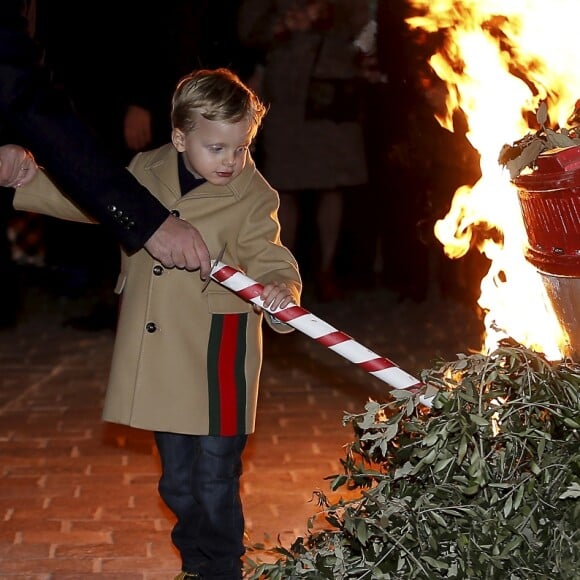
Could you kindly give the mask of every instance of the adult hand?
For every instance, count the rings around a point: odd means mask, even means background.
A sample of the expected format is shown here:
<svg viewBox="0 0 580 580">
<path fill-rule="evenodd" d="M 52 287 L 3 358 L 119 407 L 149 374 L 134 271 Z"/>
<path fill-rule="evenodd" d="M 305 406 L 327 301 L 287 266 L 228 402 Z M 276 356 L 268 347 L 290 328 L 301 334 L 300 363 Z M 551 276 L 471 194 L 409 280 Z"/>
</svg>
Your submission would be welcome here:
<svg viewBox="0 0 580 580">
<path fill-rule="evenodd" d="M 284 22 L 287 30 L 304 32 L 316 28 L 328 28 L 331 22 L 332 16 L 332 8 L 328 0 L 309 0 L 308 4 L 298 3 L 293 4 L 285 15 Z"/>
<path fill-rule="evenodd" d="M 149 146 L 152 141 L 152 123 L 151 114 L 148 110 L 136 105 L 130 105 L 127 110 L 124 120 L 124 136 L 127 147 L 132 151 L 140 151 Z"/>
<path fill-rule="evenodd" d="M 199 231 L 189 223 L 170 214 L 168 217 L 145 244 L 145 249 L 156 259 L 168 268 L 175 267 L 192 271 L 199 269 L 201 279 L 206 280 L 209 276 L 211 267 L 209 251 Z"/>
<path fill-rule="evenodd" d="M 18 145 L 9 144 L 0 146 L 0 186 L 7 187 L 19 187 L 30 182 L 36 174 L 38 167 L 31 153 Z"/>
<path fill-rule="evenodd" d="M 302 32 L 310 30 L 312 23 L 309 12 L 304 8 L 300 6 L 293 6 L 286 13 L 283 22 L 285 29 L 292 32 Z"/>
</svg>

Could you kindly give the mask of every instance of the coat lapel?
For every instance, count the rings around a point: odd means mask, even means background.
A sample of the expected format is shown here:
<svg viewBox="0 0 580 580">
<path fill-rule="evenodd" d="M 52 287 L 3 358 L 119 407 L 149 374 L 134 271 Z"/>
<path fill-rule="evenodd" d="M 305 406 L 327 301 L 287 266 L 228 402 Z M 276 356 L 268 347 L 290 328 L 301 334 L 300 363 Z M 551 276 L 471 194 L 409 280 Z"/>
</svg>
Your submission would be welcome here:
<svg viewBox="0 0 580 580">
<path fill-rule="evenodd" d="M 179 182 L 177 160 L 177 152 L 171 143 L 159 148 L 144 167 L 144 171 L 154 178 L 154 182 L 159 183 L 160 187 L 156 187 L 158 199 L 167 207 L 172 207 L 181 197 Z"/>
</svg>

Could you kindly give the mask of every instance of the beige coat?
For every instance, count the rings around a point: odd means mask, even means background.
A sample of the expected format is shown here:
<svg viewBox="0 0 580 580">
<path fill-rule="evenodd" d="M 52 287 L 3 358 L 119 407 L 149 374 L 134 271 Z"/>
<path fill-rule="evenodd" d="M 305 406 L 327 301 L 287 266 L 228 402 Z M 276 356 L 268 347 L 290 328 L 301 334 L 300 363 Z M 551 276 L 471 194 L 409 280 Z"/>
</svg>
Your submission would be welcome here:
<svg viewBox="0 0 580 580">
<path fill-rule="evenodd" d="M 209 392 L 208 365 L 210 331 L 213 314 L 247 313 L 245 332 L 245 354 L 241 363 L 236 361 L 245 387 L 239 392 L 237 433 L 251 433 L 255 426 L 259 376 L 262 359 L 262 315 L 254 312 L 252 306 L 212 280 L 205 292 L 198 273 L 165 268 L 143 249 L 130 256 L 122 252 L 122 265 L 116 290 L 121 296 L 121 306 L 109 383 L 103 414 L 104 420 L 146 429 L 193 434 L 217 434 L 210 426 L 210 400 L 216 397 Z M 244 271 L 248 276 L 263 284 L 272 281 L 284 281 L 291 287 L 295 302 L 299 303 L 301 282 L 296 262 L 290 251 L 281 244 L 277 216 L 279 198 L 250 160 L 240 175 L 227 186 L 202 185 L 182 196 L 179 188 L 177 153 L 171 144 L 137 155 L 128 168 L 163 204 L 199 229 L 213 258 L 226 246 L 223 262 Z M 14 208 L 76 221 L 91 221 L 60 193 L 44 173 L 39 173 L 32 183 L 15 191 Z M 273 324 L 267 313 L 264 317 L 277 332 L 291 332 L 293 328 L 284 324 Z M 99 259 L 89 254 L 86 259 Z"/>
</svg>

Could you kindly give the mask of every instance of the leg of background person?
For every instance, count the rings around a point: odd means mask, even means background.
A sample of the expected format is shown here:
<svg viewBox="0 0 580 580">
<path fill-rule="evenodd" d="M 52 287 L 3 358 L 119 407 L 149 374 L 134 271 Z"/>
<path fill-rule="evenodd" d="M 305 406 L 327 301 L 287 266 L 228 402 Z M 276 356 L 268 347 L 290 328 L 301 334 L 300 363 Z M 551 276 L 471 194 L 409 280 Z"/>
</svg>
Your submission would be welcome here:
<svg viewBox="0 0 580 580">
<path fill-rule="evenodd" d="M 280 206 L 278 216 L 281 227 L 281 239 L 283 244 L 292 251 L 295 251 L 296 245 L 296 239 L 299 214 L 299 207 L 297 193 L 293 192 L 288 192 L 280 191 Z"/>
<path fill-rule="evenodd" d="M 338 241 L 341 229 L 343 206 L 343 197 L 342 192 L 335 190 L 321 192 L 319 202 L 317 214 L 317 222 L 320 238 L 320 268 L 322 272 L 334 274 L 334 263 Z"/>
<path fill-rule="evenodd" d="M 3 292 L 3 306 L 0 310 L 0 328 L 11 327 L 15 325 L 18 321 L 21 308 L 21 274 L 18 267 L 12 258 L 11 243 L 7 232 L 10 219 L 14 214 L 12 206 L 12 192 L 7 188 L 0 188 L 0 280 L 2 280 Z"/>
<path fill-rule="evenodd" d="M 336 281 L 335 266 L 336 253 L 342 225 L 343 203 L 343 193 L 337 189 L 320 192 L 317 213 L 317 223 L 319 235 L 320 252 L 319 283 L 319 294 L 321 299 L 326 300 L 340 299 L 342 294 Z"/>
</svg>

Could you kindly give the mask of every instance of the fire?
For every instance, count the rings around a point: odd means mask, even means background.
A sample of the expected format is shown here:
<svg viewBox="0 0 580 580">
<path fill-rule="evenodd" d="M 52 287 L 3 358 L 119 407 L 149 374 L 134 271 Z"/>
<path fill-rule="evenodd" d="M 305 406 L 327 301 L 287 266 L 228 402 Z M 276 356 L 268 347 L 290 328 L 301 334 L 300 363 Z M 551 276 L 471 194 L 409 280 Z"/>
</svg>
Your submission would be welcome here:
<svg viewBox="0 0 580 580">
<path fill-rule="evenodd" d="M 561 329 L 538 272 L 525 258 L 527 239 L 516 190 L 507 172 L 497 161 L 502 145 L 514 142 L 532 131 L 526 120 L 533 117 L 541 101 L 547 101 L 550 120 L 564 127 L 580 93 L 580 52 L 575 45 L 577 0 L 429 0 L 408 0 L 419 15 L 407 20 L 409 26 L 430 32 L 445 31 L 445 42 L 429 61 L 434 73 L 447 84 L 446 111 L 436 116 L 441 125 L 452 131 L 452 113 L 459 108 L 465 113 L 468 124 L 467 138 L 481 156 L 481 178 L 472 188 L 465 186 L 456 190 L 448 214 L 436 224 L 435 233 L 450 258 L 458 258 L 475 247 L 491 261 L 490 269 L 481 282 L 481 293 L 478 303 L 486 314 L 485 351 L 491 351 L 502 337 L 508 336 L 554 360 L 563 358 L 567 342 L 566 333 Z"/>
</svg>

